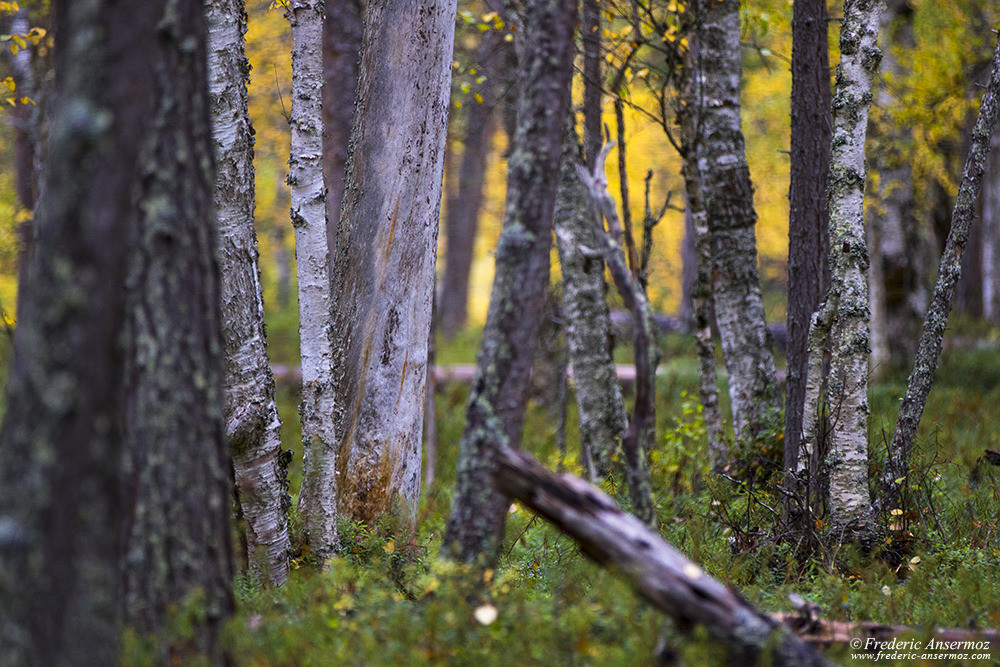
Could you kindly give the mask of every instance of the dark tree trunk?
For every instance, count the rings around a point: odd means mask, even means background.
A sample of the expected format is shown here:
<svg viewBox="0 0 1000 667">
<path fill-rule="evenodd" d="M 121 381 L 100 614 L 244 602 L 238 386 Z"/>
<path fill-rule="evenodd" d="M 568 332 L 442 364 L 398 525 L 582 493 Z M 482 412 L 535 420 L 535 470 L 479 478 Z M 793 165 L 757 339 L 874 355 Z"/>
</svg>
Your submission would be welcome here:
<svg viewBox="0 0 1000 667">
<path fill-rule="evenodd" d="M 117 664 L 123 596 L 128 590 L 130 618 L 157 632 L 168 610 L 200 589 L 210 619 L 195 619 L 195 647 L 206 650 L 231 607 L 227 464 L 223 433 L 217 281 L 213 256 L 212 159 L 205 67 L 203 3 L 148 1 L 116 4 L 79 0 L 53 3 L 56 77 L 44 194 L 36 215 L 37 241 L 34 268 L 22 291 L 23 309 L 16 336 L 0 450 L 0 624 L 5 664 Z"/>
<path fill-rule="evenodd" d="M 790 198 L 787 317 L 788 335 L 783 467 L 787 471 L 795 471 L 801 440 L 806 375 L 807 343 L 810 320 L 825 292 L 829 279 L 827 260 L 828 213 L 826 205 L 826 186 L 829 169 L 831 133 L 830 109 L 831 105 L 826 0 L 797 0 L 793 6 L 793 33 L 790 156 Z"/>
<path fill-rule="evenodd" d="M 458 187 L 448 196 L 446 222 L 445 268 L 441 286 L 439 319 L 442 332 L 450 338 L 464 327 L 467 320 L 469 280 L 478 226 L 478 218 L 482 203 L 487 160 L 494 128 L 494 109 L 500 97 L 498 87 L 502 51 L 508 48 L 498 31 L 490 29 L 483 33 L 476 58 L 479 67 L 487 78 L 464 102 L 465 136 L 458 175 Z M 473 95 L 481 96 L 480 102 Z"/>
<path fill-rule="evenodd" d="M 452 555 L 469 562 L 482 555 L 492 559 L 502 533 L 507 503 L 491 481 L 494 454 L 501 441 L 519 442 L 540 315 L 548 283 L 553 210 L 557 190 L 563 126 L 570 99 L 576 0 L 537 0 L 526 4 L 524 43 L 521 59 L 521 96 L 518 103 L 517 126 L 508 167 L 508 191 L 504 225 L 496 253 L 496 273 L 467 414 L 467 424 L 460 443 L 457 485 L 444 543 Z"/>
<path fill-rule="evenodd" d="M 124 601 L 127 621 L 141 631 L 155 633 L 164 644 L 162 650 L 182 659 L 188 651 L 211 651 L 223 624 L 234 609 L 231 593 L 232 561 L 229 527 L 230 470 L 223 418 L 221 323 L 215 223 L 213 150 L 207 83 L 204 10 L 202 1 L 170 2 L 146 9 L 154 19 L 157 58 L 151 77 L 156 103 L 144 120 L 156 133 L 144 142 L 140 162 L 139 216 L 129 235 L 131 256 L 128 276 L 126 340 L 129 350 L 125 379 L 125 441 L 128 451 L 127 502 L 131 512 L 125 523 Z M 171 611 L 190 603 L 195 595 L 199 598 L 189 645 L 170 645 L 165 631 Z"/>
<path fill-rule="evenodd" d="M 363 0 L 334 0 L 325 4 L 326 13 L 323 34 L 324 81 L 323 86 L 323 169 L 327 192 L 326 202 L 327 212 L 328 248 L 336 248 L 336 231 L 343 199 L 345 178 L 352 124 L 363 28 Z"/>
<path fill-rule="evenodd" d="M 603 143 L 602 107 L 603 87 L 601 46 L 602 42 L 599 0 L 582 0 L 581 9 L 581 25 L 583 52 L 583 78 L 584 94 L 583 98 L 584 130 L 584 155 L 588 169 L 593 169 L 594 163 Z"/>
</svg>

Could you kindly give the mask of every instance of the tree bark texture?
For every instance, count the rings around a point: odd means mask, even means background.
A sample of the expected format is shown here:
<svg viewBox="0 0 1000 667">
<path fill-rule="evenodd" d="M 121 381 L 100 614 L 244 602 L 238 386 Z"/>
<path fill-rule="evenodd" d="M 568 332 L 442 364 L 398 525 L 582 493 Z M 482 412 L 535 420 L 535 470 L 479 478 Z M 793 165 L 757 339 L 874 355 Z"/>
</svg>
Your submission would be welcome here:
<svg viewBox="0 0 1000 667">
<path fill-rule="evenodd" d="M 797 637 L 785 626 L 753 607 L 738 593 L 707 574 L 696 564 L 665 542 L 638 519 L 625 513 L 605 494 L 582 480 L 566 474 L 557 475 L 548 471 L 530 456 L 507 447 L 498 450 L 495 477 L 497 486 L 501 491 L 522 502 L 578 542 L 582 551 L 600 565 L 612 568 L 630 582 L 639 594 L 682 626 L 703 625 L 715 639 L 724 643 L 730 652 L 729 664 L 755 664 L 766 655 L 768 664 L 795 666 L 832 664 Z"/>
<path fill-rule="evenodd" d="M 979 114 L 972 135 L 972 141 L 952 215 L 952 224 L 939 265 L 938 275 L 904 398 L 899 413 L 889 452 L 890 456 L 889 503 L 898 503 L 901 490 L 896 480 L 906 478 L 909 470 L 909 461 L 912 445 L 940 357 L 942 341 L 957 284 L 961 276 L 961 261 L 974 216 L 976 203 L 986 169 L 1000 105 L 1000 39 L 993 54 L 991 73 L 980 106 Z"/>
<path fill-rule="evenodd" d="M 581 0 L 581 24 L 583 59 L 583 75 L 584 155 L 588 169 L 592 169 L 603 143 L 602 103 L 603 95 L 602 55 L 601 51 L 602 43 L 601 22 L 599 0 Z"/>
<path fill-rule="evenodd" d="M 705 215 L 711 247 L 711 276 L 715 313 L 728 374 L 736 443 L 750 443 L 774 430 L 778 424 L 780 400 L 761 296 L 754 227 L 756 220 L 752 197 L 753 193 L 741 129 L 740 80 L 741 76 L 739 0 L 717 2 L 696 2 L 691 10 L 696 20 L 690 40 L 681 123 L 689 204 L 697 226 L 701 214 Z M 691 197 L 693 188 L 701 190 Z"/>
<path fill-rule="evenodd" d="M 574 128 L 568 126 L 565 134 L 554 220 L 562 281 L 563 315 L 579 418 L 581 443 L 585 462 L 592 461 L 595 473 L 603 477 L 611 471 L 613 459 L 627 427 L 627 414 L 610 347 L 611 328 L 601 247 L 594 233 L 593 212 L 584 187 L 575 169 L 581 162 L 580 148 Z"/>
<path fill-rule="evenodd" d="M 576 18 L 576 0 L 534 0 L 525 9 L 523 51 L 520 58 L 521 84 L 515 136 L 508 164 L 508 188 L 504 224 L 496 253 L 496 270 L 488 314 L 467 411 L 467 423 L 460 444 L 457 483 L 444 544 L 459 559 L 470 561 L 482 556 L 492 559 L 502 534 L 507 504 L 492 482 L 493 458 L 501 441 L 519 444 L 529 378 L 541 313 L 548 283 L 553 211 L 557 191 L 564 124 L 570 101 L 570 86 L 574 51 L 573 34 Z"/>
<path fill-rule="evenodd" d="M 393 511 L 410 524 L 415 523 L 421 472 L 421 443 L 428 335 L 431 324 L 436 250 L 450 87 L 455 8 L 454 0 L 436 0 L 418 5 L 399 0 L 366 6 L 365 29 L 355 121 L 333 273 L 334 296 L 333 329 L 339 333 L 334 353 L 336 367 L 338 507 L 345 517 L 374 524 L 382 514 Z"/>
<path fill-rule="evenodd" d="M 363 0 L 331 0 L 325 3 L 326 14 L 323 31 L 324 84 L 322 102 L 323 124 L 323 166 L 327 193 L 326 198 L 327 214 L 328 248 L 336 248 L 336 232 L 342 204 L 353 119 L 360 53 L 363 31 Z"/>
<path fill-rule="evenodd" d="M 128 483 L 126 502 L 131 511 L 124 524 L 126 539 L 123 569 L 126 620 L 138 630 L 156 635 L 163 651 L 184 661 L 187 654 L 211 652 L 225 621 L 233 613 L 231 536 L 229 531 L 230 467 L 223 414 L 223 381 L 220 301 L 213 192 L 215 175 L 206 62 L 206 21 L 203 0 L 190 0 L 148 9 L 155 17 L 150 49 L 158 56 L 151 76 L 157 103 L 142 120 L 150 128 L 139 163 L 138 218 L 129 235 L 131 254 L 126 282 L 128 319 L 125 338 L 129 349 L 124 388 Z M 172 645 L 166 629 L 174 611 L 196 602 L 191 639 Z"/>
<path fill-rule="evenodd" d="M 828 220 L 825 202 L 831 140 L 830 109 L 831 101 L 826 0 L 798 0 L 793 5 L 793 37 L 790 150 L 789 227 L 786 390 L 783 467 L 787 471 L 795 471 L 800 448 L 805 390 L 809 322 L 827 288 Z"/>
<path fill-rule="evenodd" d="M 337 494 L 340 482 L 336 474 L 337 452 L 336 413 L 341 406 L 335 402 L 334 361 L 334 344 L 329 320 L 332 296 L 329 268 L 330 258 L 326 213 L 326 194 L 323 175 L 323 132 L 322 119 L 323 61 L 322 57 L 324 13 L 322 0 L 293 0 L 288 8 L 293 40 L 290 174 L 291 220 L 295 231 L 299 294 L 299 326 L 302 373 L 302 391 L 300 408 L 304 454 L 299 509 L 303 524 L 303 546 L 320 561 L 330 556 L 337 547 Z"/>
<path fill-rule="evenodd" d="M 993 323 L 1000 323 L 1000 132 L 995 131 L 986 172 L 984 176 L 982 200 L 982 234 L 983 296 L 984 316 Z"/>
<path fill-rule="evenodd" d="M 822 312 L 813 319 L 818 334 L 810 343 L 810 370 L 821 371 L 823 347 L 831 354 L 825 404 L 829 412 L 829 429 L 824 467 L 828 487 L 826 497 L 831 533 L 847 541 L 871 539 L 874 531 L 868 488 L 868 406 L 867 397 L 869 341 L 868 260 L 864 222 L 865 142 L 872 86 L 881 57 L 877 42 L 882 0 L 846 0 L 840 37 L 841 61 L 837 68 L 836 91 L 833 98 L 833 133 L 828 191 L 831 283 Z M 813 400 L 822 382 L 822 372 L 810 372 L 806 389 L 807 401 Z M 812 422 L 806 424 L 814 433 L 818 411 L 806 408 Z M 828 335 L 818 335 L 825 328 L 816 324 L 828 325 Z"/>
<path fill-rule="evenodd" d="M 209 40 L 209 81 L 217 173 L 215 184 L 215 208 L 218 227 L 226 397 L 225 410 L 226 434 L 233 461 L 237 498 L 246 527 L 247 559 L 251 571 L 265 576 L 275 586 L 287 580 L 290 546 L 287 512 L 291 501 L 287 493 L 286 457 L 280 441 L 280 422 L 274 396 L 275 386 L 267 356 L 264 323 L 264 313 L 254 218 L 253 132 L 248 114 L 246 85 L 249 77 L 249 65 L 243 48 L 247 19 L 243 0 L 210 0 L 206 5 Z"/>
<path fill-rule="evenodd" d="M 450 338 L 463 328 L 467 320 L 469 280 L 478 226 L 478 218 L 482 205 L 486 167 L 495 125 L 494 112 L 500 96 L 499 84 L 502 50 L 511 48 L 503 40 L 499 31 L 490 29 L 482 33 L 476 59 L 479 67 L 487 78 L 476 90 L 482 101 L 477 101 L 472 94 L 468 96 L 463 107 L 465 111 L 465 136 L 459 169 L 457 190 L 447 198 L 445 265 L 441 286 L 439 319 L 442 332 Z"/>
<path fill-rule="evenodd" d="M 120 555 L 123 545 L 121 529 L 126 517 L 123 469 L 123 383 L 126 352 L 120 336 L 125 322 L 124 286 L 129 257 L 128 234 L 135 221 L 134 192 L 139 176 L 139 148 L 145 143 L 156 98 L 154 72 L 159 54 L 151 46 L 163 2 L 105 3 L 94 0 L 53 3 L 55 73 L 47 167 L 43 177 L 45 194 L 35 212 L 36 263 L 20 290 L 20 313 L 7 389 L 6 409 L 0 440 L 0 639 L 5 664 L 114 665 L 119 659 L 121 609 Z M 102 35 L 101 26 L 129 26 Z"/>
<path fill-rule="evenodd" d="M 593 175 L 589 174 L 582 166 L 578 168 L 578 173 L 584 184 L 593 207 L 594 216 L 592 221 L 595 239 L 604 256 L 617 289 L 633 319 L 633 345 L 636 375 L 635 406 L 622 440 L 626 474 L 634 515 L 654 530 L 658 524 L 655 500 L 652 491 L 646 454 L 655 443 L 655 400 L 656 370 L 660 356 L 652 310 L 639 278 L 628 265 L 622 243 L 626 235 L 607 186 L 603 163 L 612 144 L 607 144 L 605 149 L 596 157 Z M 604 220 L 607 220 L 608 232 L 604 228 Z"/>
<path fill-rule="evenodd" d="M 926 284 L 929 259 L 922 250 L 926 247 L 915 210 L 912 171 L 902 147 L 911 140 L 909 128 L 901 127 L 888 115 L 898 104 L 892 84 L 882 84 L 875 95 L 878 106 L 883 111 L 872 118 L 869 125 L 869 165 L 874 175 L 869 186 L 869 232 L 872 280 L 877 274 L 881 282 L 871 285 L 872 339 L 871 373 L 873 377 L 884 377 L 892 367 L 902 368 L 909 364 L 915 350 L 918 327 L 926 309 L 927 293 Z M 905 0 L 890 0 L 881 18 L 880 29 L 883 57 L 881 70 L 890 81 L 904 77 L 909 66 L 896 57 L 895 50 L 913 46 L 913 10 Z"/>
</svg>

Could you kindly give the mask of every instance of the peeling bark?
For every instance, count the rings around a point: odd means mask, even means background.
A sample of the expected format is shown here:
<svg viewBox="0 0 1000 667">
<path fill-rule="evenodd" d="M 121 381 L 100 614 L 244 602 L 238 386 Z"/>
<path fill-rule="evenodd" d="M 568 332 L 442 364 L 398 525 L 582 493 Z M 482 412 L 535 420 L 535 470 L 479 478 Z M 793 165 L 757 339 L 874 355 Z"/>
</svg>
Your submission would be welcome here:
<svg viewBox="0 0 1000 667">
<path fill-rule="evenodd" d="M 695 20 L 683 83 L 684 101 L 680 116 L 684 157 L 684 173 L 695 226 L 707 225 L 711 256 L 711 277 L 716 320 L 728 373 L 735 439 L 738 445 L 750 444 L 772 432 L 778 426 L 780 399 L 761 296 L 754 229 L 756 218 L 741 126 L 740 85 L 741 74 L 739 0 L 725 0 L 717 3 L 695 3 L 690 10 Z M 714 458 L 723 456 L 716 444 Z"/>
<path fill-rule="evenodd" d="M 864 149 L 873 82 L 881 57 L 877 41 L 882 4 L 881 0 L 846 0 L 840 38 L 841 57 L 833 100 L 834 123 L 828 191 L 831 286 L 811 328 L 805 424 L 812 429 L 804 438 L 817 432 L 818 406 L 814 410 L 810 403 L 818 403 L 817 391 L 822 383 L 820 370 L 825 349 L 832 356 L 826 382 L 825 408 L 829 411 L 829 428 L 823 465 L 828 487 L 826 497 L 831 534 L 844 541 L 870 541 L 874 535 L 867 475 L 868 402 L 867 397 L 869 343 L 868 260 L 863 210 L 865 175 Z"/>
<path fill-rule="evenodd" d="M 224 622 L 233 613 L 231 536 L 229 530 L 230 472 L 223 417 L 221 317 L 213 194 L 214 178 L 213 151 L 206 64 L 204 2 L 169 2 L 147 10 L 154 14 L 157 65 L 151 76 L 157 104 L 142 121 L 150 127 L 139 164 L 138 219 L 129 236 L 131 254 L 126 282 L 128 319 L 125 338 L 129 355 L 125 373 L 125 442 L 128 454 L 126 500 L 131 512 L 124 524 L 123 597 L 126 620 L 140 632 L 155 634 L 163 654 L 171 653 L 184 662 L 187 655 L 213 652 Z M 198 598 L 190 639 L 171 645 L 167 628 L 172 612 Z"/>
<path fill-rule="evenodd" d="M 520 66 L 521 84 L 515 136 L 508 164 L 508 191 L 503 230 L 496 253 L 496 270 L 488 314 L 467 411 L 467 423 L 459 447 L 458 479 L 444 542 L 445 552 L 468 562 L 482 556 L 492 560 L 502 534 L 507 504 L 490 479 L 500 441 L 517 444 L 520 440 L 529 376 L 535 349 L 540 315 L 548 283 L 553 211 L 557 189 L 563 125 L 569 107 L 576 0 L 535 0 L 526 5 Z"/>
<path fill-rule="evenodd" d="M 345 193 L 333 263 L 333 330 L 339 333 L 334 353 L 336 379 L 338 507 L 344 517 L 373 524 L 384 514 L 392 511 L 410 525 L 415 523 L 421 472 L 421 439 L 429 328 L 431 323 L 436 248 L 450 87 L 455 8 L 454 0 L 438 0 L 418 4 L 396 0 L 367 6 L 357 102 Z"/>
<path fill-rule="evenodd" d="M 584 187 L 575 169 L 580 162 L 580 149 L 575 132 L 570 125 L 566 130 L 561 161 L 559 187 L 554 216 L 555 232 L 562 277 L 563 307 L 567 345 L 573 372 L 583 458 L 587 469 L 603 477 L 611 471 L 612 460 L 627 426 L 627 414 L 609 344 L 611 330 L 604 275 L 604 264 L 594 232 L 593 215 Z"/>
<path fill-rule="evenodd" d="M 890 507 L 898 507 L 902 485 L 895 480 L 907 478 L 913 440 L 923 412 L 940 356 L 942 341 L 957 284 L 961 276 L 961 260 L 973 221 L 976 203 L 988 161 L 993 136 L 1000 107 L 1000 38 L 993 53 L 991 73 L 980 106 L 979 114 L 972 135 L 972 141 L 952 215 L 952 223 L 939 266 L 938 277 L 925 321 L 907 388 L 899 413 L 889 452 L 890 458 L 886 482 L 888 488 L 887 501 Z"/>
<path fill-rule="evenodd" d="M 323 67 L 322 57 L 324 13 L 322 0 L 296 0 L 290 4 L 287 15 L 291 22 L 293 45 L 290 173 L 291 219 L 295 232 L 296 257 L 298 274 L 302 387 L 300 410 L 304 451 L 299 509 L 303 524 L 303 545 L 320 561 L 330 556 L 338 546 L 337 527 L 338 516 L 337 497 L 340 481 L 336 476 L 337 448 L 335 417 L 340 406 L 335 401 L 332 331 L 329 320 L 332 299 L 329 269 L 330 258 L 326 213 L 326 194 L 322 169 L 323 141 L 322 113 Z"/>
<path fill-rule="evenodd" d="M 287 514 L 290 499 L 287 494 L 286 459 L 281 447 L 280 422 L 274 397 L 274 380 L 267 358 L 262 295 L 254 220 L 253 132 L 248 113 L 246 84 L 249 77 L 249 64 L 243 51 L 247 17 L 242 0 L 210 0 L 206 5 L 209 40 L 209 81 L 217 173 L 215 185 L 215 207 L 219 233 L 226 399 L 226 433 L 233 461 L 238 503 L 247 527 L 247 562 L 252 572 L 263 574 L 275 586 L 287 580 L 290 545 Z"/>
</svg>

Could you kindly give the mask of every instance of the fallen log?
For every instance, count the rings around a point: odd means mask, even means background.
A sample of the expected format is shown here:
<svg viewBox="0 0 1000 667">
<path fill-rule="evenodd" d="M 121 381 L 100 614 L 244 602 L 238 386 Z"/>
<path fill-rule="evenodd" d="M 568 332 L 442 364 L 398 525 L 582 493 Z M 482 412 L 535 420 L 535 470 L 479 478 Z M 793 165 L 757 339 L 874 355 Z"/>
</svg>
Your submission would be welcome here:
<svg viewBox="0 0 1000 667">
<path fill-rule="evenodd" d="M 496 455 L 494 477 L 500 491 L 528 506 L 577 541 L 584 553 L 600 565 L 614 569 L 634 586 L 637 592 L 684 627 L 700 624 L 714 637 L 725 643 L 731 654 L 730 664 L 752 663 L 765 656 L 769 665 L 831 665 L 829 661 L 780 622 L 756 609 L 734 590 L 705 573 L 700 567 L 664 541 L 635 517 L 623 512 L 610 497 L 586 482 L 571 475 L 551 473 L 527 454 L 502 446 Z"/>
</svg>

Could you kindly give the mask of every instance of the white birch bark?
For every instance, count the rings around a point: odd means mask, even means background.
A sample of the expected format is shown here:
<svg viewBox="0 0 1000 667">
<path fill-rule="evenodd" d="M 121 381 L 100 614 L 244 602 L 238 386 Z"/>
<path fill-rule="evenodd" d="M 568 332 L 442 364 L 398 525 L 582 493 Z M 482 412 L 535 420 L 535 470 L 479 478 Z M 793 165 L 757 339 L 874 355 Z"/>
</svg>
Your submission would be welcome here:
<svg viewBox="0 0 1000 667">
<path fill-rule="evenodd" d="M 827 500 L 831 533 L 846 541 L 871 539 L 874 532 L 868 488 L 868 465 L 867 442 L 868 420 L 867 385 L 870 348 L 869 317 L 868 256 L 864 220 L 865 144 L 872 85 L 881 57 L 877 42 L 880 14 L 885 4 L 880 0 L 846 0 L 840 38 L 841 57 L 833 100 L 833 134 L 828 192 L 830 239 L 831 289 L 813 321 L 810 336 L 810 366 L 807 384 L 804 439 L 817 433 L 817 394 L 821 380 L 818 373 L 824 348 L 830 349 L 831 359 L 825 403 L 829 411 L 827 454 L 824 462 L 828 485 Z"/>
<path fill-rule="evenodd" d="M 995 323 L 1000 323 L 1000 133 L 995 133 L 992 140 L 992 146 L 986 172 L 984 176 L 982 198 L 982 239 L 983 297 L 984 317 Z"/>
<path fill-rule="evenodd" d="M 243 0 L 209 0 L 206 4 L 209 37 L 208 52 L 209 84 L 217 174 L 214 198 L 218 223 L 225 372 L 227 437 L 233 459 L 236 488 L 242 516 L 246 523 L 247 558 L 250 570 L 263 572 L 275 586 L 287 580 L 289 545 L 285 464 L 280 438 L 280 423 L 274 397 L 274 380 L 267 358 L 264 328 L 264 316 L 254 220 L 253 136 L 247 106 L 248 63 L 244 50 L 246 15 Z"/>
<path fill-rule="evenodd" d="M 438 226 L 451 75 L 455 6 L 454 0 L 435 0 L 416 4 L 400 0 L 367 4 L 354 128 L 332 276 L 335 297 L 332 323 L 339 337 L 334 352 L 338 418 L 338 508 L 346 517 L 371 523 L 390 510 L 411 524 L 415 522 L 420 480 L 421 443 L 428 336 L 431 320 Z"/>
<path fill-rule="evenodd" d="M 291 0 L 288 10 L 293 40 L 292 62 L 293 66 L 290 171 L 291 218 L 295 233 L 299 296 L 302 393 L 300 409 L 304 452 L 302 488 L 299 501 L 299 510 L 303 521 L 304 543 L 315 557 L 323 561 L 337 546 L 336 470 L 335 395 L 332 371 L 332 345 L 329 322 L 331 295 L 328 267 L 329 250 L 327 237 L 325 189 L 322 166 L 322 96 L 323 74 L 322 46 L 324 13 L 322 0 Z"/>
</svg>

